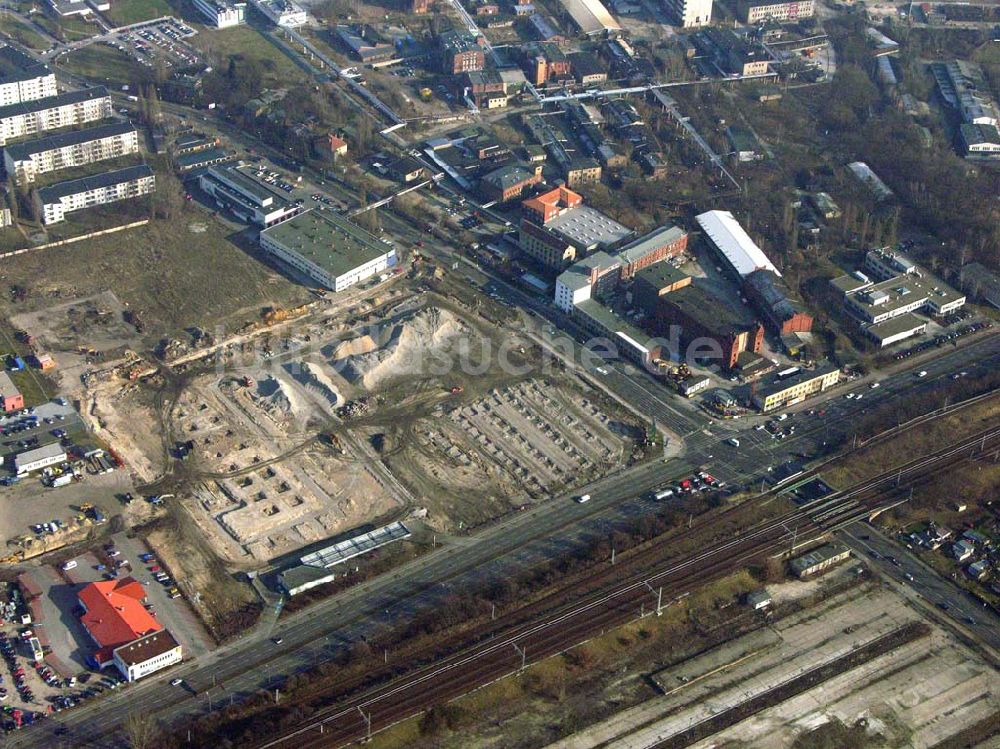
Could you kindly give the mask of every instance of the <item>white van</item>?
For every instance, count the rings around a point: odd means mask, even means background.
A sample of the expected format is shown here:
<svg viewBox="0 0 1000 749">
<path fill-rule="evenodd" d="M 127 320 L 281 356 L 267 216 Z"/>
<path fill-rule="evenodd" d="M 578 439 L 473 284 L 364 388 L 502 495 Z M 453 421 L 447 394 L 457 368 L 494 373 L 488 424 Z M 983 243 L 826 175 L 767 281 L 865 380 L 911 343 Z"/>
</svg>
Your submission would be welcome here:
<svg viewBox="0 0 1000 749">
<path fill-rule="evenodd" d="M 739 447 L 740 445 L 740 440 L 734 437 L 726 440 L 726 442 L 734 447 Z"/>
<path fill-rule="evenodd" d="M 69 560 L 65 562 L 62 566 L 62 570 L 66 571 L 71 570 L 77 567 L 78 565 L 77 561 L 75 559 Z"/>
<path fill-rule="evenodd" d="M 581 504 L 589 501 L 591 497 L 589 494 L 583 494 L 576 497 L 576 501 Z"/>
</svg>

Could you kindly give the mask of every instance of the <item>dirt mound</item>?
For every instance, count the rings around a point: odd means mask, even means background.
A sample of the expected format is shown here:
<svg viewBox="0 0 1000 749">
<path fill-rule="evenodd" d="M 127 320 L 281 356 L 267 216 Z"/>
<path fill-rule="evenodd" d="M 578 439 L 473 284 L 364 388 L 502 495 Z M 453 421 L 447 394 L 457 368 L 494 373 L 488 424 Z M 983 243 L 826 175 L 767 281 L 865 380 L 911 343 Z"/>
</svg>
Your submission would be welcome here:
<svg viewBox="0 0 1000 749">
<path fill-rule="evenodd" d="M 321 365 L 313 362 L 303 362 L 298 366 L 286 365 L 286 369 L 290 370 L 293 377 L 305 387 L 314 391 L 334 406 L 341 400 L 341 396 L 335 384 L 323 370 Z"/>
<path fill-rule="evenodd" d="M 297 416 L 308 411 L 306 404 L 302 403 L 300 395 L 285 382 L 273 376 L 270 376 L 259 381 L 256 390 L 249 394 L 256 404 L 275 421 L 283 421 Z"/>
<path fill-rule="evenodd" d="M 370 335 L 365 335 L 357 338 L 345 341 L 337 345 L 330 355 L 330 359 L 338 360 L 353 356 L 356 356 L 370 353 L 377 349 L 379 345 Z"/>
<path fill-rule="evenodd" d="M 459 336 L 470 332 L 470 328 L 451 312 L 437 308 L 429 308 L 417 312 L 393 324 L 382 326 L 374 336 L 365 336 L 378 346 L 366 352 L 339 357 L 335 356 L 345 344 L 340 345 L 332 358 L 343 376 L 353 384 L 360 384 L 367 389 L 373 389 L 390 380 L 405 376 L 422 376 L 430 373 L 430 364 L 446 353 Z M 364 339 L 356 339 L 347 343 L 353 344 Z"/>
</svg>

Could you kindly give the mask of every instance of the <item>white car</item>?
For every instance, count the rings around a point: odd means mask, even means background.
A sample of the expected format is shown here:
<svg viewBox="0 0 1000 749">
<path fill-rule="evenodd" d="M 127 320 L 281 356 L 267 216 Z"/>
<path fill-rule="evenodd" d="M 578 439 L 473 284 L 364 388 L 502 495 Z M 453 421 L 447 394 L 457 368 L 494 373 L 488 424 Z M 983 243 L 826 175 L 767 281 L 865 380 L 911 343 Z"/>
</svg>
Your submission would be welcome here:
<svg viewBox="0 0 1000 749">
<path fill-rule="evenodd" d="M 920 370 L 916 375 L 917 378 L 922 378 L 926 377 L 928 373 L 927 372 L 926 370 Z"/>
<path fill-rule="evenodd" d="M 592 495 L 589 494 L 583 494 L 576 497 L 576 501 L 581 504 L 589 501 Z"/>
<path fill-rule="evenodd" d="M 171 679 L 170 685 L 173 686 L 177 686 L 182 684 L 183 680 L 180 678 L 176 678 L 172 680 Z"/>
<path fill-rule="evenodd" d="M 870 389 L 876 389 L 880 387 L 880 382 L 875 381 L 877 382 L 873 382 L 869 385 Z"/>
</svg>

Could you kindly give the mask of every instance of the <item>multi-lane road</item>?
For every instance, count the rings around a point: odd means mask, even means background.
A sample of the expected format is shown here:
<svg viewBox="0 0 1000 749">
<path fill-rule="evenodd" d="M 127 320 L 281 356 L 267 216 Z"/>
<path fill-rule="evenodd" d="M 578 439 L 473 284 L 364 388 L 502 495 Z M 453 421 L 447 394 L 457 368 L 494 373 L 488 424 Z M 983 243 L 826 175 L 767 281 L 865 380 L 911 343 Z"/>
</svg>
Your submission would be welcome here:
<svg viewBox="0 0 1000 749">
<path fill-rule="evenodd" d="M 728 432 L 742 428 L 741 435 L 754 433 L 749 419 L 719 425 L 690 436 L 685 458 L 643 464 L 583 488 L 593 496 L 589 503 L 580 505 L 563 496 L 519 513 L 454 544 L 442 546 L 407 565 L 281 620 L 272 633 L 255 632 L 170 672 L 183 675 L 190 689 L 170 686 L 166 677 L 150 679 L 108 700 L 83 706 L 11 738 L 12 746 L 36 745 L 43 738 L 47 746 L 114 745 L 113 731 L 130 713 L 143 712 L 173 725 L 275 682 L 277 678 L 333 658 L 344 646 L 411 618 L 416 611 L 441 604 L 451 591 L 476 587 L 557 555 L 588 538 L 606 534 L 626 519 L 650 512 L 652 503 L 645 495 L 650 490 L 706 464 L 716 475 L 734 480 L 751 471 L 759 472 L 786 456 L 781 453 L 805 451 L 845 429 L 872 400 L 889 402 L 915 390 L 932 397 L 935 389 L 955 371 L 995 368 L 1000 362 L 1000 337 L 987 337 L 947 353 L 947 357 L 919 364 L 929 374 L 917 381 L 909 370 L 883 377 L 881 387 L 862 402 L 844 399 L 841 387 L 811 405 L 825 410 L 826 417 L 793 416 L 802 421 L 799 430 L 776 446 L 770 441 L 742 446 L 734 456 L 721 457 L 721 441 Z M 54 731 L 60 723 L 68 732 L 58 736 Z M 268 637 L 282 637 L 282 645 L 275 645 Z"/>
</svg>

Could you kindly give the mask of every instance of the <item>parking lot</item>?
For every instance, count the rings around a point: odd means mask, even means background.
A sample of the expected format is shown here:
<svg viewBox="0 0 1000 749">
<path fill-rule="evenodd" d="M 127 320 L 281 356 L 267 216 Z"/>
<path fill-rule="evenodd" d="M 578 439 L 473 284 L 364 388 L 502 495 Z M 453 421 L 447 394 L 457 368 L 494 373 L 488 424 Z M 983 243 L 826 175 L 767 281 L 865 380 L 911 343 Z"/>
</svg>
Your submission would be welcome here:
<svg viewBox="0 0 1000 749">
<path fill-rule="evenodd" d="M 57 441 L 60 437 L 52 433 L 59 430 L 65 433 L 81 429 L 82 423 L 77 413 L 71 406 L 52 401 L 0 418 L 0 458 L 6 462 L 8 457 L 41 444 Z"/>
</svg>

